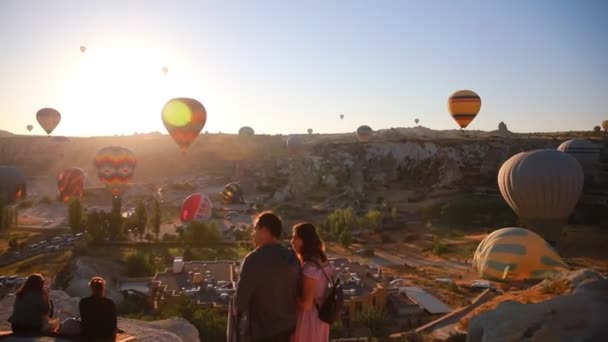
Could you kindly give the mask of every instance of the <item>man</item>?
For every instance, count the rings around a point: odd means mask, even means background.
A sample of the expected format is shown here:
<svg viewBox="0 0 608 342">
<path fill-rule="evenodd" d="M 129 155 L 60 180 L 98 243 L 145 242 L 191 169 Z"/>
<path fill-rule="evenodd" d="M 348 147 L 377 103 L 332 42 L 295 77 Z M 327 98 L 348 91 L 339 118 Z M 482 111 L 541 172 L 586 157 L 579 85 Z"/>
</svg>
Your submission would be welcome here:
<svg viewBox="0 0 608 342">
<path fill-rule="evenodd" d="M 100 277 L 93 277 L 89 283 L 92 295 L 82 299 L 79 304 L 79 308 L 81 319 L 81 337 L 87 341 L 115 341 L 117 330 L 117 316 L 115 303 L 110 299 L 105 297 L 105 280 Z"/>
<path fill-rule="evenodd" d="M 252 235 L 256 248 L 243 259 L 236 294 L 236 306 L 238 314 L 247 313 L 250 339 L 255 342 L 289 342 L 296 325 L 297 313 L 296 305 L 300 270 L 300 264 L 294 252 L 279 243 L 282 230 L 282 223 L 280 218 L 272 212 L 267 211 L 258 215 L 254 221 L 254 227 Z"/>
</svg>

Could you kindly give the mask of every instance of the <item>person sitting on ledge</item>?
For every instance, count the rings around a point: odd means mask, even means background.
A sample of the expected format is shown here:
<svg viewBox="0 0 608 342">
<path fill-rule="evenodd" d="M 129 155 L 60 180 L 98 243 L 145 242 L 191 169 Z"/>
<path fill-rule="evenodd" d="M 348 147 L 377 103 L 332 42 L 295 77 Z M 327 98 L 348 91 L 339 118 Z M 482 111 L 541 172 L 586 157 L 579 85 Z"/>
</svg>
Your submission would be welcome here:
<svg viewBox="0 0 608 342">
<path fill-rule="evenodd" d="M 49 319 L 53 314 L 53 309 L 48 290 L 45 286 L 45 278 L 40 274 L 31 274 L 21 287 L 16 291 L 13 312 L 9 320 L 11 323 L 13 333 L 19 335 L 40 335 L 51 331 Z"/>
<path fill-rule="evenodd" d="M 114 341 L 117 333 L 117 316 L 115 303 L 110 299 L 105 297 L 105 280 L 100 277 L 93 277 L 89 283 L 92 295 L 88 297 L 81 299 L 79 306 L 81 321 L 81 337 L 83 341 Z"/>
</svg>

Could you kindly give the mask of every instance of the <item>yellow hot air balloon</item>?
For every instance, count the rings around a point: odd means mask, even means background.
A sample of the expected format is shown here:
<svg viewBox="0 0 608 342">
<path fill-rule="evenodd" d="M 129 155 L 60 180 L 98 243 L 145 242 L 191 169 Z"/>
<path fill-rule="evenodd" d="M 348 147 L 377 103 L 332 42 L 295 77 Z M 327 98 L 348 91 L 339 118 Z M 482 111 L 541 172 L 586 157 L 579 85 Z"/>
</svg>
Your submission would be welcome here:
<svg viewBox="0 0 608 342">
<path fill-rule="evenodd" d="M 578 161 L 568 154 L 552 149 L 547 149 L 518 153 L 503 163 L 498 174 L 498 183 L 500 191 L 504 199 L 526 225 L 526 227 L 536 232 L 551 244 L 555 246 L 559 239 L 563 225 L 574 209 L 580 197 L 583 188 L 584 176 L 583 170 Z"/>
<path fill-rule="evenodd" d="M 198 136 L 206 123 L 207 113 L 203 105 L 198 100 L 187 98 L 175 98 L 168 101 L 163 108 L 161 117 L 164 125 L 169 133 L 182 150 L 183 154 Z"/>
<path fill-rule="evenodd" d="M 547 278 L 557 273 L 567 270 L 567 266 L 551 246 L 541 237 L 532 231 L 517 227 L 501 228 L 491 233 L 482 240 L 478 246 L 474 255 L 472 263 L 473 268 L 478 271 L 480 276 L 485 279 L 495 281 L 508 281 L 537 280 Z"/>
<path fill-rule="evenodd" d="M 36 117 L 38 122 L 45 131 L 46 131 L 49 136 L 61 121 L 61 117 L 60 113 L 56 110 L 52 108 L 43 108 L 38 111 Z"/>
<path fill-rule="evenodd" d="M 474 92 L 470 90 L 459 90 L 450 96 L 448 102 L 448 108 L 451 115 L 461 128 L 465 128 L 470 124 L 480 111 L 481 105 L 481 98 Z"/>
</svg>

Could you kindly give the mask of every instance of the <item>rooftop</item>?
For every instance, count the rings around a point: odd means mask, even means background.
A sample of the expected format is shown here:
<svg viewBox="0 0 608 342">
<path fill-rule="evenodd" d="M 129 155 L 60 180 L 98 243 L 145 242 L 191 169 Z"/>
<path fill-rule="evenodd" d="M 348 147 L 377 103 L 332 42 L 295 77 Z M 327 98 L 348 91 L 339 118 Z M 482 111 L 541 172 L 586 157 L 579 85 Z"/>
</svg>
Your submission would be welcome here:
<svg viewBox="0 0 608 342">
<path fill-rule="evenodd" d="M 449 313 L 453 310 L 434 296 L 428 293 L 422 289 L 417 287 L 402 287 L 399 292 L 406 295 L 408 298 L 431 314 L 438 314 Z"/>
</svg>

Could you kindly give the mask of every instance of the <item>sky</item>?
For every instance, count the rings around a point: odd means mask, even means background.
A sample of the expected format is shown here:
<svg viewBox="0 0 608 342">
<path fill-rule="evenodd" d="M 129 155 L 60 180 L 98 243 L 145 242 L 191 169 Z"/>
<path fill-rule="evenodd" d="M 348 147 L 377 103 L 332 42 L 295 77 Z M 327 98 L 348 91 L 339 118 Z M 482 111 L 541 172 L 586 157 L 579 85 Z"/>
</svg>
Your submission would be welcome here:
<svg viewBox="0 0 608 342">
<path fill-rule="evenodd" d="M 52 135 L 84 136 L 126 134 L 157 131 L 167 133 L 160 118 L 163 105 L 173 97 L 197 98 L 206 108 L 209 116 L 204 131 L 234 133 L 242 126 L 252 126 L 257 133 L 276 134 L 305 133 L 308 128 L 320 133 L 351 132 L 364 123 L 375 129 L 414 126 L 414 119 L 419 117 L 421 125 L 435 129 L 459 128 L 447 112 L 447 98 L 458 89 L 472 89 L 482 97 L 481 112 L 467 129 L 495 130 L 501 120 L 514 132 L 589 130 L 608 117 L 608 1 L 516 0 L 477 1 L 467 0 L 381 0 L 375 1 L 353 0 L 195 0 L 191 1 L 65 0 L 0 0 L 0 129 L 27 135 L 27 124 L 36 126 L 30 134 L 44 134 L 34 117 L 39 108 L 52 107 L 62 113 L 62 120 Z M 82 54 L 79 49 L 82 44 L 88 49 Z M 169 69 L 165 76 L 161 70 L 164 65 Z"/>
</svg>

